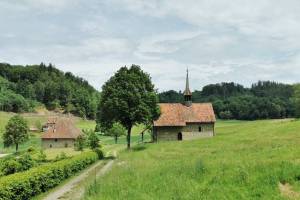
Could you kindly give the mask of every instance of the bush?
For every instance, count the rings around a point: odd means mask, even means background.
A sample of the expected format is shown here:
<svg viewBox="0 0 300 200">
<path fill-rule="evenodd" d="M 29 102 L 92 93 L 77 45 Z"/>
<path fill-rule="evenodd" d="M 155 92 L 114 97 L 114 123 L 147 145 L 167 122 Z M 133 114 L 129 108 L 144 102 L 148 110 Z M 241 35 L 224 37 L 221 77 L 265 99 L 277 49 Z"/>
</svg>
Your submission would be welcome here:
<svg viewBox="0 0 300 200">
<path fill-rule="evenodd" d="M 64 180 L 69 177 L 75 174 L 97 160 L 97 154 L 93 152 L 86 152 L 72 158 L 43 165 L 29 170 L 25 172 L 18 173 L 0 178 L 0 200 L 8 200 L 12 199 L 16 200 L 29 199 L 34 196 L 56 186 Z"/>
<path fill-rule="evenodd" d="M 102 150 L 99 148 L 95 148 L 94 150 L 97 155 L 98 155 L 98 159 L 100 160 L 104 158 L 104 154 Z"/>
<path fill-rule="evenodd" d="M 47 157 L 44 151 L 42 150 L 40 150 L 40 152 L 37 157 L 37 161 L 40 162 L 45 162 L 47 158 Z"/>
<path fill-rule="evenodd" d="M 65 152 L 61 152 L 60 154 L 56 156 L 55 161 L 58 161 L 63 160 L 67 158 L 67 156 Z"/>
<path fill-rule="evenodd" d="M 2 171 L 3 175 L 7 175 L 16 173 L 16 172 L 20 171 L 21 165 L 20 163 L 13 159 L 12 159 L 5 161 L 2 165 Z"/>
<path fill-rule="evenodd" d="M 27 149 L 27 152 L 34 152 L 35 150 L 35 148 L 31 146 Z"/>
<path fill-rule="evenodd" d="M 19 171 L 23 171 L 27 170 L 31 168 L 35 165 L 35 161 L 32 158 L 28 153 L 27 153 L 23 155 L 18 158 L 17 160 L 20 164 L 21 166 L 19 170 Z"/>
</svg>

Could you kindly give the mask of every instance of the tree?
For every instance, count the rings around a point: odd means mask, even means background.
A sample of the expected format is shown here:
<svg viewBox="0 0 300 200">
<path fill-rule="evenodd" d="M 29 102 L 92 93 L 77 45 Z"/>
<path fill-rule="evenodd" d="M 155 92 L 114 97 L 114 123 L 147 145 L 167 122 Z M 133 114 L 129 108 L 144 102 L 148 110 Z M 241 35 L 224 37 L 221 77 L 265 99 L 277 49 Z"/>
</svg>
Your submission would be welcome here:
<svg viewBox="0 0 300 200">
<path fill-rule="evenodd" d="M 118 138 L 119 137 L 123 135 L 126 135 L 126 129 L 119 123 L 114 123 L 111 129 L 108 130 L 108 135 L 113 136 L 115 140 L 115 144 L 117 144 Z"/>
<path fill-rule="evenodd" d="M 18 115 L 11 117 L 6 126 L 5 134 L 4 132 L 3 137 L 4 146 L 7 147 L 14 145 L 16 146 L 16 153 L 18 150 L 18 145 L 22 143 L 29 139 L 28 128 L 27 122 L 26 122 L 24 118 L 19 115 Z"/>
<path fill-rule="evenodd" d="M 298 119 L 300 116 L 300 84 L 295 84 L 294 87 L 294 92 L 293 96 L 292 100 L 293 98 L 293 102 L 295 109 L 295 115 Z"/>
<path fill-rule="evenodd" d="M 80 135 L 77 137 L 74 145 L 76 150 L 79 151 L 83 151 L 85 144 L 85 140 L 86 142 L 85 137 L 85 136 L 81 134 L 82 135 Z"/>
<path fill-rule="evenodd" d="M 130 68 L 124 67 L 121 68 L 103 85 L 102 90 L 101 99 L 98 107 L 97 122 L 105 129 L 111 128 L 113 124 L 117 122 L 123 125 L 127 130 L 127 148 L 130 149 L 131 130 L 134 125 L 141 123 L 148 124 L 159 117 L 159 108 L 157 104 L 158 100 L 157 95 L 151 80 L 150 75 L 142 71 L 139 66 L 133 64 Z"/>
<path fill-rule="evenodd" d="M 100 141 L 98 137 L 94 131 L 91 131 L 88 136 L 88 144 L 91 149 L 95 149 L 99 147 L 100 145 L 99 146 L 99 141 Z"/>
</svg>

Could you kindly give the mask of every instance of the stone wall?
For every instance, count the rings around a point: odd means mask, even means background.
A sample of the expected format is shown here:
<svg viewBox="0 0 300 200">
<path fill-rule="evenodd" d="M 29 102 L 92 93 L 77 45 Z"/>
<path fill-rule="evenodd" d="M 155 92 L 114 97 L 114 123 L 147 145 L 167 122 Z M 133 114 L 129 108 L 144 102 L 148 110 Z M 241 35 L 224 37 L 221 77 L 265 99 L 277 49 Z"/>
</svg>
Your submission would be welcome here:
<svg viewBox="0 0 300 200">
<path fill-rule="evenodd" d="M 156 127 L 154 131 L 155 131 L 157 135 L 157 139 L 158 141 L 161 140 L 177 140 L 178 134 L 180 132 L 182 132 L 182 127 Z"/>
<path fill-rule="evenodd" d="M 168 127 L 154 127 L 154 134 L 157 135 L 157 141 L 159 141 L 178 140 L 178 134 L 181 133 L 182 135 L 182 140 L 187 140 L 199 138 L 210 137 L 214 136 L 214 123 L 191 123 L 184 127 L 176 127 L 172 126 Z"/>
<path fill-rule="evenodd" d="M 73 139 L 42 139 L 42 148 L 68 148 L 66 147 L 70 148 L 74 148 L 74 146 L 75 140 Z"/>
</svg>

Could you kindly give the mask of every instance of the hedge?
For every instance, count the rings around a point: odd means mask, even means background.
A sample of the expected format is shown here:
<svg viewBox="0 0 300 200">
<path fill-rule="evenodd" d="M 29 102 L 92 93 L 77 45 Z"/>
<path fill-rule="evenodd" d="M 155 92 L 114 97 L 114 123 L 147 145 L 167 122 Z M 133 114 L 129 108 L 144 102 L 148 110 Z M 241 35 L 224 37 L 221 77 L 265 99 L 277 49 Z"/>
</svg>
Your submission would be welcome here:
<svg viewBox="0 0 300 200">
<path fill-rule="evenodd" d="M 24 172 L 17 173 L 0 178 L 0 200 L 24 200 L 29 199 L 34 196 L 41 193 L 46 191 L 56 186 L 64 180 L 98 160 L 98 155 L 94 152 L 86 152 L 72 158 L 50 163 L 36 167 Z"/>
</svg>

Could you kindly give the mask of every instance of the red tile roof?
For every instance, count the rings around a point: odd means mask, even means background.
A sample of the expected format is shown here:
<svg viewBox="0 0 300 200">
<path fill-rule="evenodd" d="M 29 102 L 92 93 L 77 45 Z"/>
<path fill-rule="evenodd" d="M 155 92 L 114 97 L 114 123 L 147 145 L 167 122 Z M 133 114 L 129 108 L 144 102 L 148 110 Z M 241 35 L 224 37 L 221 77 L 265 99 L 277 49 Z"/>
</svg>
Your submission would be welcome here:
<svg viewBox="0 0 300 200">
<path fill-rule="evenodd" d="M 53 127 L 49 127 L 47 131 L 42 135 L 42 139 L 76 139 L 81 133 L 80 129 L 78 129 L 70 119 L 58 119 Z"/>
<path fill-rule="evenodd" d="M 154 126 L 186 126 L 187 123 L 206 123 L 215 122 L 216 120 L 213 108 L 211 103 L 194 103 L 190 106 L 186 106 L 182 104 L 178 103 L 161 103 L 163 104 L 159 104 L 161 112 L 161 116 L 158 120 L 154 121 Z"/>
</svg>

